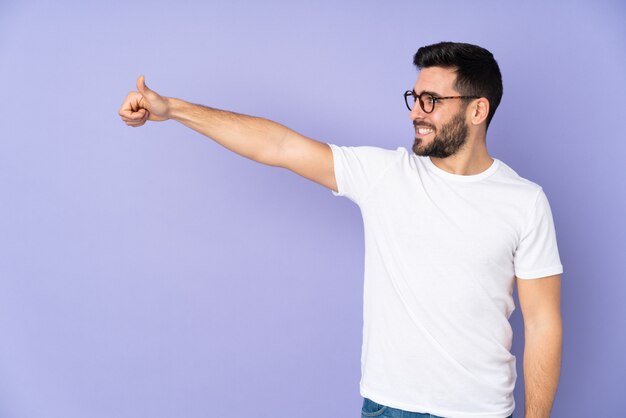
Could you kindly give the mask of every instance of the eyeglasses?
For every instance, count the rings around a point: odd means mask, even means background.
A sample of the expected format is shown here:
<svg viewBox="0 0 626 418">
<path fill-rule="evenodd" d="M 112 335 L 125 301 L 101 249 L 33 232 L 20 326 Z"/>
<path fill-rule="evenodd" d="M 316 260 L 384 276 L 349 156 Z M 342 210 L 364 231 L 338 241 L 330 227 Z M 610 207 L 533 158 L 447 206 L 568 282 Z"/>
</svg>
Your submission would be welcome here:
<svg viewBox="0 0 626 418">
<path fill-rule="evenodd" d="M 418 95 L 412 90 L 407 90 L 404 94 L 404 99 L 407 107 L 411 112 L 416 102 L 419 98 L 419 103 L 421 108 L 425 113 L 429 113 L 433 112 L 436 103 L 441 100 L 450 99 L 471 99 L 480 98 L 477 96 L 456 96 L 438 97 L 433 95 L 429 93 L 424 92 Z"/>
</svg>

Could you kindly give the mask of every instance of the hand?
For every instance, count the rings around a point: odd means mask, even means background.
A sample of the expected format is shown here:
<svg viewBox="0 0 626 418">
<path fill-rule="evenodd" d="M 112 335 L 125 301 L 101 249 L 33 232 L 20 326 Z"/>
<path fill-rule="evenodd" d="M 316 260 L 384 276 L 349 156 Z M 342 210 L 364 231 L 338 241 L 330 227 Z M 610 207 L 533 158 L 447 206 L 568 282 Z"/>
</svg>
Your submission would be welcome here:
<svg viewBox="0 0 626 418">
<path fill-rule="evenodd" d="M 119 114 L 124 122 L 129 126 L 135 127 L 142 126 L 147 120 L 156 121 L 164 121 L 169 119 L 169 104 L 168 99 L 161 96 L 146 86 L 143 74 L 137 80 L 137 86 L 138 92 L 130 92 L 125 99 L 119 111 Z"/>
</svg>

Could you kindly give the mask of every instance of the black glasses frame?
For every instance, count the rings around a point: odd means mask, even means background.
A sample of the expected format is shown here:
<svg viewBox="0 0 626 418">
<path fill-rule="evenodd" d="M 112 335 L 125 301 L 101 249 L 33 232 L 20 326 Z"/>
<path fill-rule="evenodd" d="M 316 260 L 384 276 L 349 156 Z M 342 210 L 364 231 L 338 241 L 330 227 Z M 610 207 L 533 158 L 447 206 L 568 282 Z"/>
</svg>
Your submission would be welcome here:
<svg viewBox="0 0 626 418">
<path fill-rule="evenodd" d="M 409 97 L 413 95 L 414 102 L 419 102 L 421 109 L 426 113 L 431 113 L 434 111 L 436 103 L 441 100 L 450 99 L 475 99 L 480 97 L 478 96 L 453 96 L 439 97 L 432 94 L 424 92 L 420 94 L 416 94 L 414 90 L 407 90 L 404 94 L 404 98 L 406 106 L 411 112 L 412 108 L 409 103 Z M 425 104 L 423 97 L 432 105 L 431 109 L 429 110 L 426 109 Z"/>
</svg>

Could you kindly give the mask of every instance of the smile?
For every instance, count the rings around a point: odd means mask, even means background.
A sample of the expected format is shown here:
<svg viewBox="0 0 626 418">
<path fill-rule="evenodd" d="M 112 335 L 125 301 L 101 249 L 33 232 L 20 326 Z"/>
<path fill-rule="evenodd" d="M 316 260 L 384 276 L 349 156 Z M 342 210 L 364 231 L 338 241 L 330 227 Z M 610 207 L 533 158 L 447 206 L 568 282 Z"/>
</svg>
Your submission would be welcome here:
<svg viewBox="0 0 626 418">
<path fill-rule="evenodd" d="M 433 132 L 433 129 L 429 128 L 425 128 L 421 127 L 416 129 L 417 133 L 418 133 L 421 135 L 425 135 Z"/>
</svg>

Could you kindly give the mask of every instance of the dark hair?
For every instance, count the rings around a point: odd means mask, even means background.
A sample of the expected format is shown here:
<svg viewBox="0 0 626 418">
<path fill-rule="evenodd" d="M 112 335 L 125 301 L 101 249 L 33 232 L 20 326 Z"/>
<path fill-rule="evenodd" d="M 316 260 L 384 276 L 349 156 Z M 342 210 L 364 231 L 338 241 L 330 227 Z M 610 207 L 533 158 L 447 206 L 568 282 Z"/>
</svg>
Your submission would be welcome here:
<svg viewBox="0 0 626 418">
<path fill-rule="evenodd" d="M 501 100 L 503 89 L 501 73 L 498 65 L 491 52 L 479 46 L 465 43 L 441 42 L 436 44 L 420 47 L 414 57 L 413 63 L 420 69 L 436 66 L 455 69 L 457 75 L 455 87 L 461 95 L 473 95 L 488 98 L 490 107 L 486 122 L 488 126 Z"/>
</svg>

